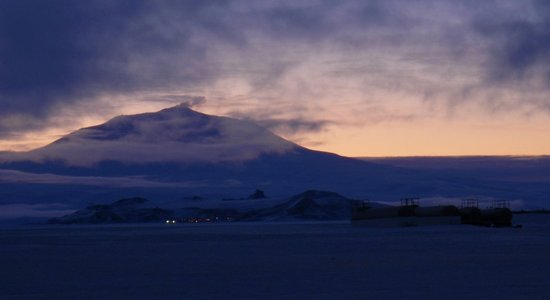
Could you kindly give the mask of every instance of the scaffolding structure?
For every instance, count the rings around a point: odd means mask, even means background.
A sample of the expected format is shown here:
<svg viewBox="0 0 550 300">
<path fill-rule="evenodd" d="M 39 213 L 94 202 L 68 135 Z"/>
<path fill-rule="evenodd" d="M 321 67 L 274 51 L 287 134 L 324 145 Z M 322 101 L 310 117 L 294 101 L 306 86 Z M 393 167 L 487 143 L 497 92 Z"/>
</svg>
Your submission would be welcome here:
<svg viewBox="0 0 550 300">
<path fill-rule="evenodd" d="M 510 209 L 510 201 L 508 200 L 496 199 L 498 200 L 493 200 L 491 206 L 493 208 L 503 208 Z"/>
<path fill-rule="evenodd" d="M 465 199 L 462 199 L 461 208 L 479 208 L 479 200 L 474 198 L 469 198 Z"/>
<path fill-rule="evenodd" d="M 403 198 L 399 201 L 401 201 L 401 206 L 404 207 L 415 206 L 419 206 L 419 198 L 417 197 L 405 197 L 407 198 Z"/>
</svg>

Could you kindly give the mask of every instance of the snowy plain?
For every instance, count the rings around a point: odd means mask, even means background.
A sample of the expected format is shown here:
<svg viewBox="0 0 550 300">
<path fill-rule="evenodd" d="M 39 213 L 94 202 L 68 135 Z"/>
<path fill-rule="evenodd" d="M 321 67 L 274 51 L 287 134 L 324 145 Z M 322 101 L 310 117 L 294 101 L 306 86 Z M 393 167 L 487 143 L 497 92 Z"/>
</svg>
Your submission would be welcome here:
<svg viewBox="0 0 550 300">
<path fill-rule="evenodd" d="M 252 223 L 201 224 L 80 225 L 76 226 L 48 225 L 3 226 L 0 231 L 0 299 L 281 299 L 548 299 L 550 282 L 550 215 L 515 215 L 515 223 L 524 225 L 523 229 L 505 228 L 486 228 L 463 225 L 404 228 L 376 228 L 352 227 L 348 222 Z"/>
</svg>

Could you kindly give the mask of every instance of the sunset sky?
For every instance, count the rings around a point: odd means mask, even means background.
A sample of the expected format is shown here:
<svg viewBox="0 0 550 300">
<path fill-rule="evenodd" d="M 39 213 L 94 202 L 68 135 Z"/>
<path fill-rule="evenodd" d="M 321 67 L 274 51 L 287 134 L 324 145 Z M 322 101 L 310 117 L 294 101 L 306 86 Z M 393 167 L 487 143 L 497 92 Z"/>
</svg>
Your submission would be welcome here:
<svg viewBox="0 0 550 300">
<path fill-rule="evenodd" d="M 449 0 L 387 1 L 320 1 L 308 0 L 276 1 L 144 1 L 5 0 L 0 2 L 0 151 L 27 150 L 44 145 L 78 128 L 101 123 L 117 115 L 154 111 L 185 102 L 200 112 L 253 120 L 290 140 L 310 148 L 352 156 L 473 155 L 550 155 L 550 1 L 453 1 Z"/>
</svg>

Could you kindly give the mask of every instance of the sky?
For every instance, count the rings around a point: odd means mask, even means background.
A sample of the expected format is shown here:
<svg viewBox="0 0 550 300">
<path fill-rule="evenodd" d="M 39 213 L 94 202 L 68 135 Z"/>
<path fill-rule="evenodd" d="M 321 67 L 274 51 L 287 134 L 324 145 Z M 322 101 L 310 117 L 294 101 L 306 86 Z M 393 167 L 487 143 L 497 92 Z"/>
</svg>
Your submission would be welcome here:
<svg viewBox="0 0 550 300">
<path fill-rule="evenodd" d="M 445 0 L 324 1 L 320 0 L 265 1 L 231 0 L 191 1 L 99 0 L 83 1 L 61 0 L 2 0 L 0 4 L 0 151 L 24 151 L 45 145 L 76 129 L 101 123 L 117 115 L 155 111 L 184 102 L 200 112 L 252 120 L 286 138 L 307 147 L 352 156 L 483 155 L 550 155 L 550 2 L 542 0 L 457 1 Z"/>
</svg>

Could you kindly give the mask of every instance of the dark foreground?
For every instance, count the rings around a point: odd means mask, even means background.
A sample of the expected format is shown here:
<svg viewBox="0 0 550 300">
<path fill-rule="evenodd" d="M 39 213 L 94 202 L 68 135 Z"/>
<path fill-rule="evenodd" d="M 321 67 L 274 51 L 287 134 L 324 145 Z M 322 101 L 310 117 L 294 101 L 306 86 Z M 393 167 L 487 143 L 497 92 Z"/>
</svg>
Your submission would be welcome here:
<svg viewBox="0 0 550 300">
<path fill-rule="evenodd" d="M 550 282 L 550 216 L 543 215 L 516 216 L 516 223 L 524 223 L 524 229 L 453 226 L 403 228 L 355 228 L 343 223 L 289 224 L 259 223 L 236 224 L 103 226 L 32 226 L 0 228 L 0 299 L 547 299 Z"/>
</svg>

